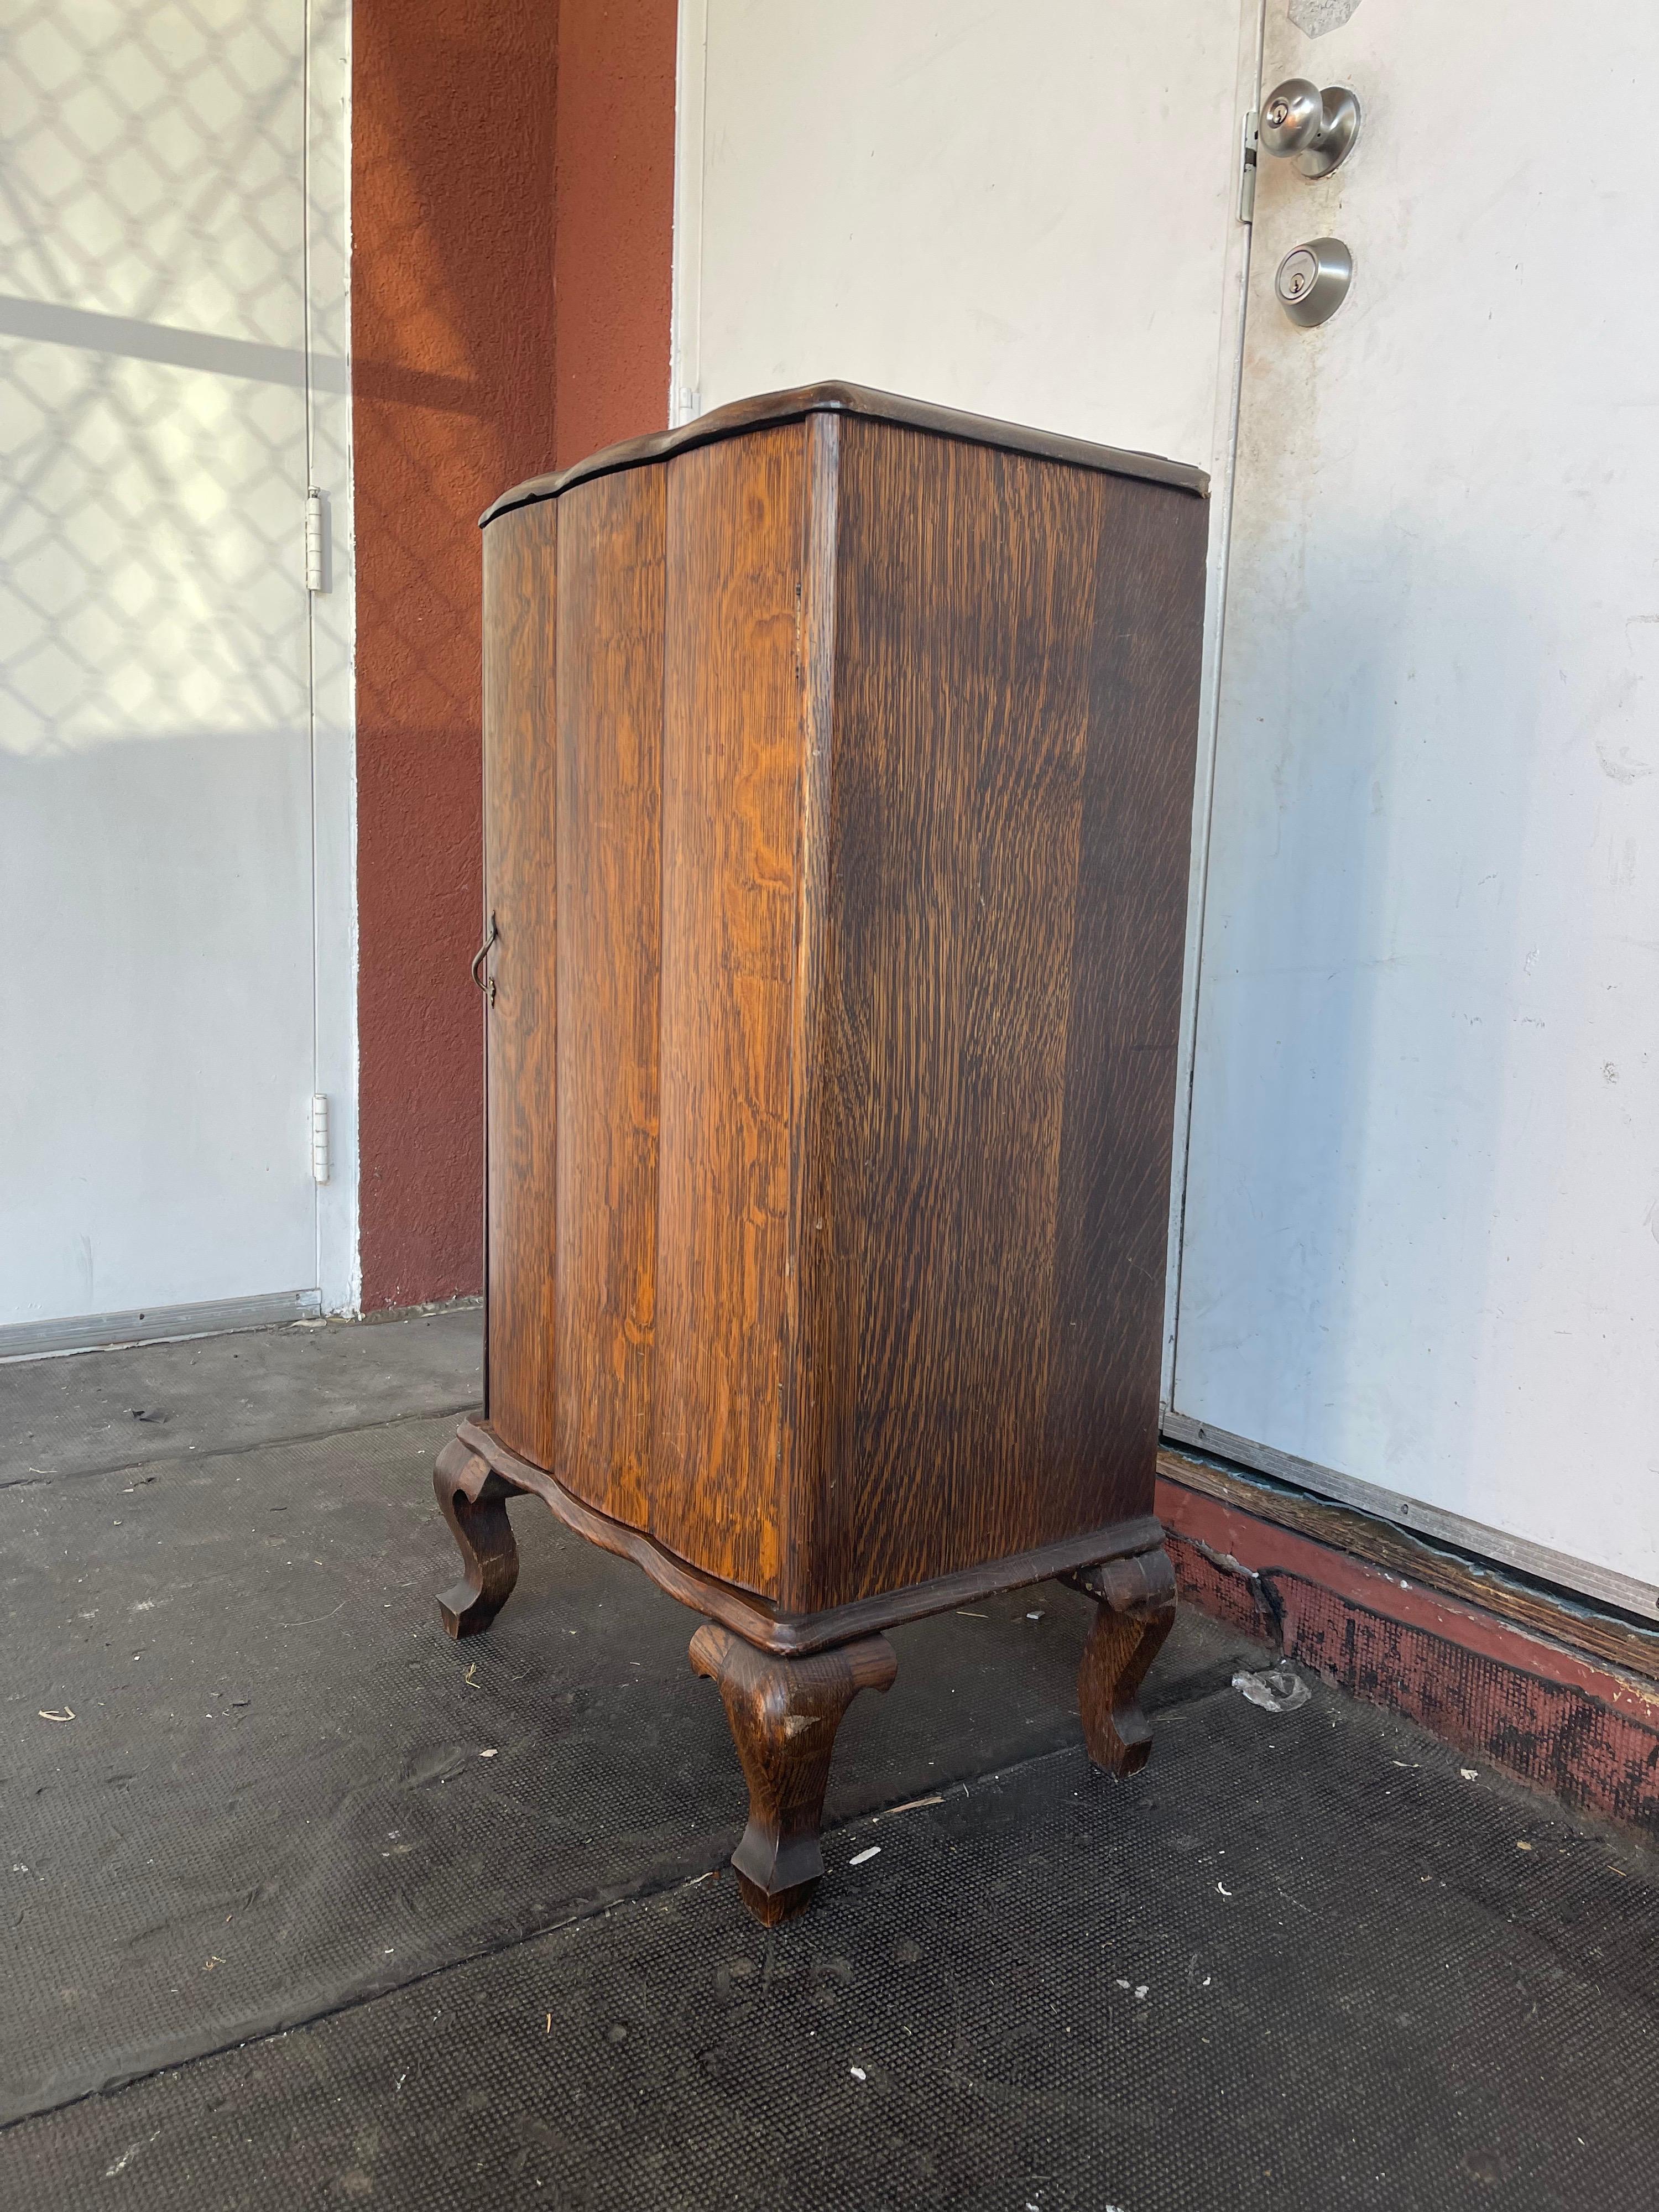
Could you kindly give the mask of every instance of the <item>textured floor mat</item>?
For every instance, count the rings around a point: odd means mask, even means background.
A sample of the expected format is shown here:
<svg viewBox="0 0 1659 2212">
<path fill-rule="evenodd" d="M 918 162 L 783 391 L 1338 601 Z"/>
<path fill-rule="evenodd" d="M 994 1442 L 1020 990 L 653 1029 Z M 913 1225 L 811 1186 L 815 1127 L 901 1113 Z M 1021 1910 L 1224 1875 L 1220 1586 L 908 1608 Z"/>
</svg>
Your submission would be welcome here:
<svg viewBox="0 0 1659 2212">
<path fill-rule="evenodd" d="M 0 1486 L 52 1474 L 98 1471 L 367 1426 L 380 1421 L 474 1407 L 481 1395 L 483 1314 L 474 1307 L 362 1322 L 332 1322 L 0 1364 Z"/>
<path fill-rule="evenodd" d="M 517 1594 L 488 1635 L 457 1647 L 441 1633 L 433 1596 L 458 1564 L 430 1495 L 430 1464 L 453 1425 L 443 1419 L 29 1485 L 8 1492 L 0 1578 L 9 1657 L 0 1698 L 0 1818 L 4 1820 L 8 1986 L 0 2014 L 0 2114 L 9 2117 L 296 2020 L 554 1923 L 586 1905 L 717 1865 L 740 1827 L 744 1796 L 717 1696 L 690 1674 L 685 1648 L 696 1620 L 629 1566 L 570 1536 L 532 1499 L 514 1509 L 525 1566 Z M 842 1731 L 832 1790 L 832 1818 L 897 1801 L 1077 1736 L 1073 1681 L 1088 1607 L 1075 1593 L 1045 1587 L 899 1632 L 900 1679 L 889 1696 L 859 1698 Z M 1165 1698 L 1223 1680 L 1248 1646 L 1194 1618 L 1170 1640 L 1153 1686 Z"/>
<path fill-rule="evenodd" d="M 1165 1719 L 1158 1765 L 1133 1784 L 1106 1784 L 1071 1751 L 828 1839 L 831 1874 L 811 1916 L 766 1936 L 743 1914 L 728 1877 L 629 1904 L 281 2038 L 23 2124 L 0 2137 L 0 2201 L 52 2212 L 87 2206 L 251 2212 L 371 2201 L 409 2212 L 538 2205 L 596 2212 L 856 2212 L 927 2206 L 1120 2212 L 1650 2212 L 1659 2119 L 1658 1906 L 1651 1871 L 1632 1852 L 1460 1773 L 1453 1756 L 1401 1725 L 1320 1691 L 1299 1712 L 1273 1717 L 1224 1692 Z"/>
</svg>

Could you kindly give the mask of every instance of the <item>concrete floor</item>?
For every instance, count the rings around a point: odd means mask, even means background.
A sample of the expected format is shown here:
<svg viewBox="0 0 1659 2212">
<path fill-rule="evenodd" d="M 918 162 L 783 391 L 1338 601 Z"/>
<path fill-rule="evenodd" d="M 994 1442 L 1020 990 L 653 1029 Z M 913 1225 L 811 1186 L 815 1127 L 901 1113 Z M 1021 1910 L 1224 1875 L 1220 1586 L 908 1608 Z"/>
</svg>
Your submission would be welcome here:
<svg viewBox="0 0 1659 2212">
<path fill-rule="evenodd" d="M 811 1914 L 768 1937 L 746 1919 L 720 1867 L 741 1820 L 742 1790 L 716 1699 L 685 1664 L 691 1617 L 528 1501 L 514 1510 L 524 1564 L 519 1592 L 488 1637 L 458 1648 L 439 1632 L 431 1595 L 453 1571 L 428 1486 L 432 1456 L 477 1395 L 480 1316 L 465 1310 L 367 1324 L 332 1324 L 0 1367 L 1 1580 L 9 1628 L 0 1758 L 8 1848 L 8 2001 L 0 2021 L 0 2205 L 543 2204 L 698 2207 L 1226 2207 L 1651 2206 L 1659 2117 L 1659 1883 L 1651 1857 L 1478 1772 L 1418 1732 L 1319 1686 L 1295 1712 L 1264 1713 L 1231 1686 L 1270 1655 L 1185 1614 L 1150 1685 L 1159 1743 L 1147 1773 L 1124 1786 L 1093 1776 L 1079 1750 L 1071 1686 L 1085 1601 L 1048 1586 L 903 1631 L 893 1692 L 858 1701 L 842 1735 L 825 1840 L 830 1873 Z"/>
</svg>

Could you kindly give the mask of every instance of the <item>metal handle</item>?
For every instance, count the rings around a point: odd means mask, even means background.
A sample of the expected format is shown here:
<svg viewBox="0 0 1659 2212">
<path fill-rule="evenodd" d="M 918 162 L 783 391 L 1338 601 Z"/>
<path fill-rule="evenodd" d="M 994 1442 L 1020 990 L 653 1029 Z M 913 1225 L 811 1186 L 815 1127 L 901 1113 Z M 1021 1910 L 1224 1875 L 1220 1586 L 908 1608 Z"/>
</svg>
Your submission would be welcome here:
<svg viewBox="0 0 1659 2212">
<path fill-rule="evenodd" d="M 481 973 L 483 963 L 493 946 L 498 942 L 499 935 L 495 916 L 492 912 L 489 917 L 488 932 L 471 963 L 472 980 L 492 1006 L 497 993 L 494 975 L 487 976 Z"/>
<path fill-rule="evenodd" d="M 1259 114 L 1259 144 L 1261 150 L 1278 158 L 1295 159 L 1303 175 L 1316 179 L 1330 173 L 1348 156 L 1357 139 L 1362 115 L 1358 97 L 1349 88 L 1336 86 L 1320 88 L 1306 79 L 1291 78 L 1281 82 L 1267 96 Z"/>
</svg>

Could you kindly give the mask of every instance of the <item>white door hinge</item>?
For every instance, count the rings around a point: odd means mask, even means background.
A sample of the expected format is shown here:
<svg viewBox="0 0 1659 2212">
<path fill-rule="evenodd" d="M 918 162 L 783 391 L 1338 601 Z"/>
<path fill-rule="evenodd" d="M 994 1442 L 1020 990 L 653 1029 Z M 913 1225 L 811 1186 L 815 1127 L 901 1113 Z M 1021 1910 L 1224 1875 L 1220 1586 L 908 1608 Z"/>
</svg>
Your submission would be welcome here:
<svg viewBox="0 0 1659 2212">
<path fill-rule="evenodd" d="M 326 574 L 327 536 L 325 496 L 320 489 L 313 487 L 307 493 L 305 513 L 305 555 L 307 590 L 313 593 L 325 593 L 328 588 Z"/>
<path fill-rule="evenodd" d="M 325 1094 L 314 1094 L 311 1099 L 310 1117 L 311 1169 L 313 1180 L 319 1185 L 330 1181 L 331 1164 L 331 1157 L 329 1099 Z"/>
<path fill-rule="evenodd" d="M 1245 223 L 1253 222 L 1259 153 L 1259 111 L 1251 110 L 1245 112 L 1242 119 L 1240 179 L 1237 219 Z"/>
</svg>

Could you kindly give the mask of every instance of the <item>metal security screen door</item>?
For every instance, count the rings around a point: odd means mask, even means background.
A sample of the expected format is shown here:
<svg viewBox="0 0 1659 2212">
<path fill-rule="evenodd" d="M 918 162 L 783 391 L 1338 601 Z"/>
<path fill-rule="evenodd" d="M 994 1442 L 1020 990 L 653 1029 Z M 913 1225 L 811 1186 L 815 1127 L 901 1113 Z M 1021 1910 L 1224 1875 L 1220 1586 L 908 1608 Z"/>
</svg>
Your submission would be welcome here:
<svg viewBox="0 0 1659 2212">
<path fill-rule="evenodd" d="M 0 1352 L 97 1335 L 140 1309 L 216 1309 L 253 1298 L 300 1304 L 318 1284 L 317 1204 L 307 1134 L 314 1070 L 311 646 L 302 528 L 307 474 L 304 0 L 193 0 L 150 6 L 4 0 L 6 180 L 0 198 L 0 325 L 8 466 L 0 579 L 4 695 L 0 733 L 0 1032 L 6 1041 L 0 1095 Z"/>
<path fill-rule="evenodd" d="M 1632 273 L 1651 266 L 1659 191 L 1642 133 L 1604 134 L 1584 159 L 1564 148 L 1559 118 L 1622 112 L 1659 74 L 1659 13 L 1592 0 L 1565 23 L 1542 0 L 1268 0 L 1263 89 L 1291 76 L 1358 92 L 1364 121 L 1350 158 L 1321 179 L 1263 153 L 1256 195 L 1172 1386 L 1171 1431 L 1647 1612 L 1659 1609 L 1659 1055 L 1652 1033 L 1659 943 L 1658 567 L 1659 291 Z M 1352 293 L 1326 324 L 1299 328 L 1275 294 L 1276 270 L 1298 244 L 1334 235 L 1352 252 Z"/>
</svg>

